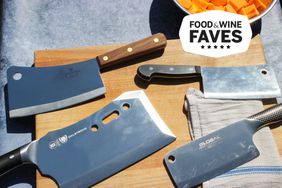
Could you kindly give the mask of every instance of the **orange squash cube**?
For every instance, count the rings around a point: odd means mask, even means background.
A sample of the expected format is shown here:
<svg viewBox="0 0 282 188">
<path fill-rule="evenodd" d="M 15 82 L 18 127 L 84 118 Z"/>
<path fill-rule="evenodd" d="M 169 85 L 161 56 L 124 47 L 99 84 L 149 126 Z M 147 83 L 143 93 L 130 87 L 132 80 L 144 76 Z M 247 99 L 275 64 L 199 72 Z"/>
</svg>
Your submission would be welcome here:
<svg viewBox="0 0 282 188">
<path fill-rule="evenodd" d="M 192 0 L 193 3 L 197 5 L 197 7 L 202 9 L 206 9 L 209 3 L 207 2 L 209 1 L 203 0 Z"/>
<path fill-rule="evenodd" d="M 254 4 L 254 0 L 248 0 L 248 4 L 250 5 Z"/>
<path fill-rule="evenodd" d="M 225 11 L 233 13 L 237 14 L 235 13 L 237 13 L 233 7 L 229 4 L 228 3 L 225 7 Z"/>
<path fill-rule="evenodd" d="M 222 6 L 214 6 L 214 10 L 220 10 L 224 11 L 225 8 Z"/>
<path fill-rule="evenodd" d="M 189 12 L 193 14 L 196 13 L 198 13 L 198 9 L 199 9 L 196 4 L 192 3 L 191 7 L 189 8 Z"/>
<path fill-rule="evenodd" d="M 244 7 L 248 6 L 248 2 L 245 0 L 229 0 L 229 4 L 237 11 Z"/>
<path fill-rule="evenodd" d="M 254 4 L 259 12 L 263 12 L 266 8 L 266 5 L 260 0 L 254 0 Z"/>
<path fill-rule="evenodd" d="M 179 2 L 184 8 L 188 10 L 191 6 L 192 5 L 192 1 L 190 0 L 179 0 Z"/>
<path fill-rule="evenodd" d="M 210 2 L 214 4 L 216 6 L 225 6 L 227 4 L 227 0 L 210 0 Z"/>
<path fill-rule="evenodd" d="M 239 11 L 239 13 L 248 17 L 249 18 L 255 17 L 255 16 L 259 15 L 259 13 L 255 5 L 254 4 L 243 8 Z"/>
<path fill-rule="evenodd" d="M 211 3 L 209 3 L 207 7 L 207 10 L 214 10 L 215 5 Z"/>
</svg>

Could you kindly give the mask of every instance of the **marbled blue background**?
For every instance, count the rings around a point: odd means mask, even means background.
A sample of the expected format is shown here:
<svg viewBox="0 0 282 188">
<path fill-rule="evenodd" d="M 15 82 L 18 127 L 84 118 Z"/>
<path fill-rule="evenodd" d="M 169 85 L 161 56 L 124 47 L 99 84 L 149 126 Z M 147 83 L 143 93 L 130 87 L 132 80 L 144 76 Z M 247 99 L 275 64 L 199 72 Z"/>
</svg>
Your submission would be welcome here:
<svg viewBox="0 0 282 188">
<path fill-rule="evenodd" d="M 1 27 L 1 42 L 0 51 L 1 55 L 0 70 L 0 155 L 31 141 L 34 136 L 34 118 L 24 118 L 13 120 L 6 119 L 5 103 L 4 96 L 4 87 L 6 83 L 6 70 L 10 65 L 32 66 L 33 62 L 33 52 L 39 49 L 62 48 L 69 48 L 83 46 L 89 46 L 124 42 L 130 42 L 150 35 L 153 33 L 161 32 L 165 33 L 168 38 L 178 38 L 178 31 L 182 18 L 184 15 L 174 4 L 171 0 L 82 0 L 78 1 L 74 0 L 2 0 L 0 5 Z M 282 13 L 279 2 L 268 15 L 263 18 L 262 31 L 261 35 L 265 50 L 267 61 L 272 64 L 275 69 L 281 85 L 282 85 L 282 65 L 281 61 L 282 57 Z M 29 166 L 23 166 L 11 172 L 0 178 L 0 187 L 34 187 L 34 169 Z"/>
</svg>

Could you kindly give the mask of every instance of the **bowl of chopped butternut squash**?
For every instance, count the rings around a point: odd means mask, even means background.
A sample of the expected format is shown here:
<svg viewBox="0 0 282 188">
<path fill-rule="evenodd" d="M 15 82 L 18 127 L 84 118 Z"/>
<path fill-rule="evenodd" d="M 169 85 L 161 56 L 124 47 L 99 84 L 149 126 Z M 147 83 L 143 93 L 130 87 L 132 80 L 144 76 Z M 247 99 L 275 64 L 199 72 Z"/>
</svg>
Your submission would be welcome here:
<svg viewBox="0 0 282 188">
<path fill-rule="evenodd" d="M 210 10 L 220 10 L 229 12 L 243 15 L 248 17 L 250 21 L 250 23 L 252 23 L 263 17 L 263 16 L 269 12 L 276 2 L 278 0 L 174 0 L 174 1 L 178 6 L 180 8 L 185 12 L 188 14 L 193 14 L 202 12 Z"/>
</svg>

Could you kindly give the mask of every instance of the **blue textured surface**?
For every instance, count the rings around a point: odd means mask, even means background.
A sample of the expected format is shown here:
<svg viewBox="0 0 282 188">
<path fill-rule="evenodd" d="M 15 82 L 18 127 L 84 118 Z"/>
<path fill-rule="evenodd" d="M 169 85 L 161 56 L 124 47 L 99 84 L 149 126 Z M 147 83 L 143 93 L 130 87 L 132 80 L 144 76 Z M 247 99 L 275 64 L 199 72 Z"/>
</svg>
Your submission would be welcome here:
<svg viewBox="0 0 282 188">
<path fill-rule="evenodd" d="M 153 33 L 161 32 L 165 33 L 168 38 L 177 38 L 181 20 L 184 15 L 181 11 L 176 8 L 172 1 L 168 0 L 110 0 L 82 0 L 78 1 L 72 0 L 62 0 L 58 1 L 52 0 L 20 0 L 14 1 L 2 0 L 0 7 L 0 13 L 2 18 L 1 25 L 1 38 L 0 83 L 0 155 L 5 153 L 28 142 L 34 137 L 31 133 L 34 129 L 34 121 L 32 117 L 13 120 L 6 119 L 4 103 L 4 86 L 6 83 L 6 72 L 7 68 L 13 65 L 24 66 L 31 66 L 33 63 L 33 51 L 39 49 L 60 48 L 64 48 L 125 42 L 130 42 L 147 36 Z M 280 5 L 277 4 L 271 12 L 263 19 L 262 38 L 268 62 L 274 66 L 279 76 L 280 83 L 282 83 L 282 66 L 281 62 L 282 56 L 282 18 Z M 0 180 L 1 187 L 30 187 L 35 182 L 29 178 L 33 172 L 30 172 L 30 167 L 23 167 L 12 172 Z"/>
</svg>

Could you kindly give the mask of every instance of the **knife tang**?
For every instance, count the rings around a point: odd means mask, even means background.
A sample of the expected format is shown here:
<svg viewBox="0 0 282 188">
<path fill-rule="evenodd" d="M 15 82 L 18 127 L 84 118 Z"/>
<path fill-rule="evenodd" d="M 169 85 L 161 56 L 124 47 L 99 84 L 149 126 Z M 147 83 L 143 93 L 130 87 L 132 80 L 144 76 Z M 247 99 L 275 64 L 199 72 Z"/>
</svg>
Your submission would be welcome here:
<svg viewBox="0 0 282 188">
<path fill-rule="evenodd" d="M 143 65 L 139 67 L 137 71 L 138 76 L 145 80 L 149 81 L 153 78 L 155 77 L 174 78 L 180 78 L 193 77 L 200 76 L 201 72 L 201 67 L 199 66 L 195 66 L 177 65 Z"/>
<path fill-rule="evenodd" d="M 23 162 L 21 155 L 21 147 L 9 152 L 10 153 L 4 154 L 4 155 L 0 157 L 0 176 L 5 173 L 11 169 L 12 169 L 24 163 Z"/>
<path fill-rule="evenodd" d="M 167 41 L 165 35 L 161 33 L 159 33 L 149 37 L 132 43 L 104 54 L 97 56 L 97 58 L 100 64 L 100 68 L 102 69 L 124 61 L 139 57 L 140 56 L 159 50 L 163 49 L 166 47 Z"/>
</svg>

